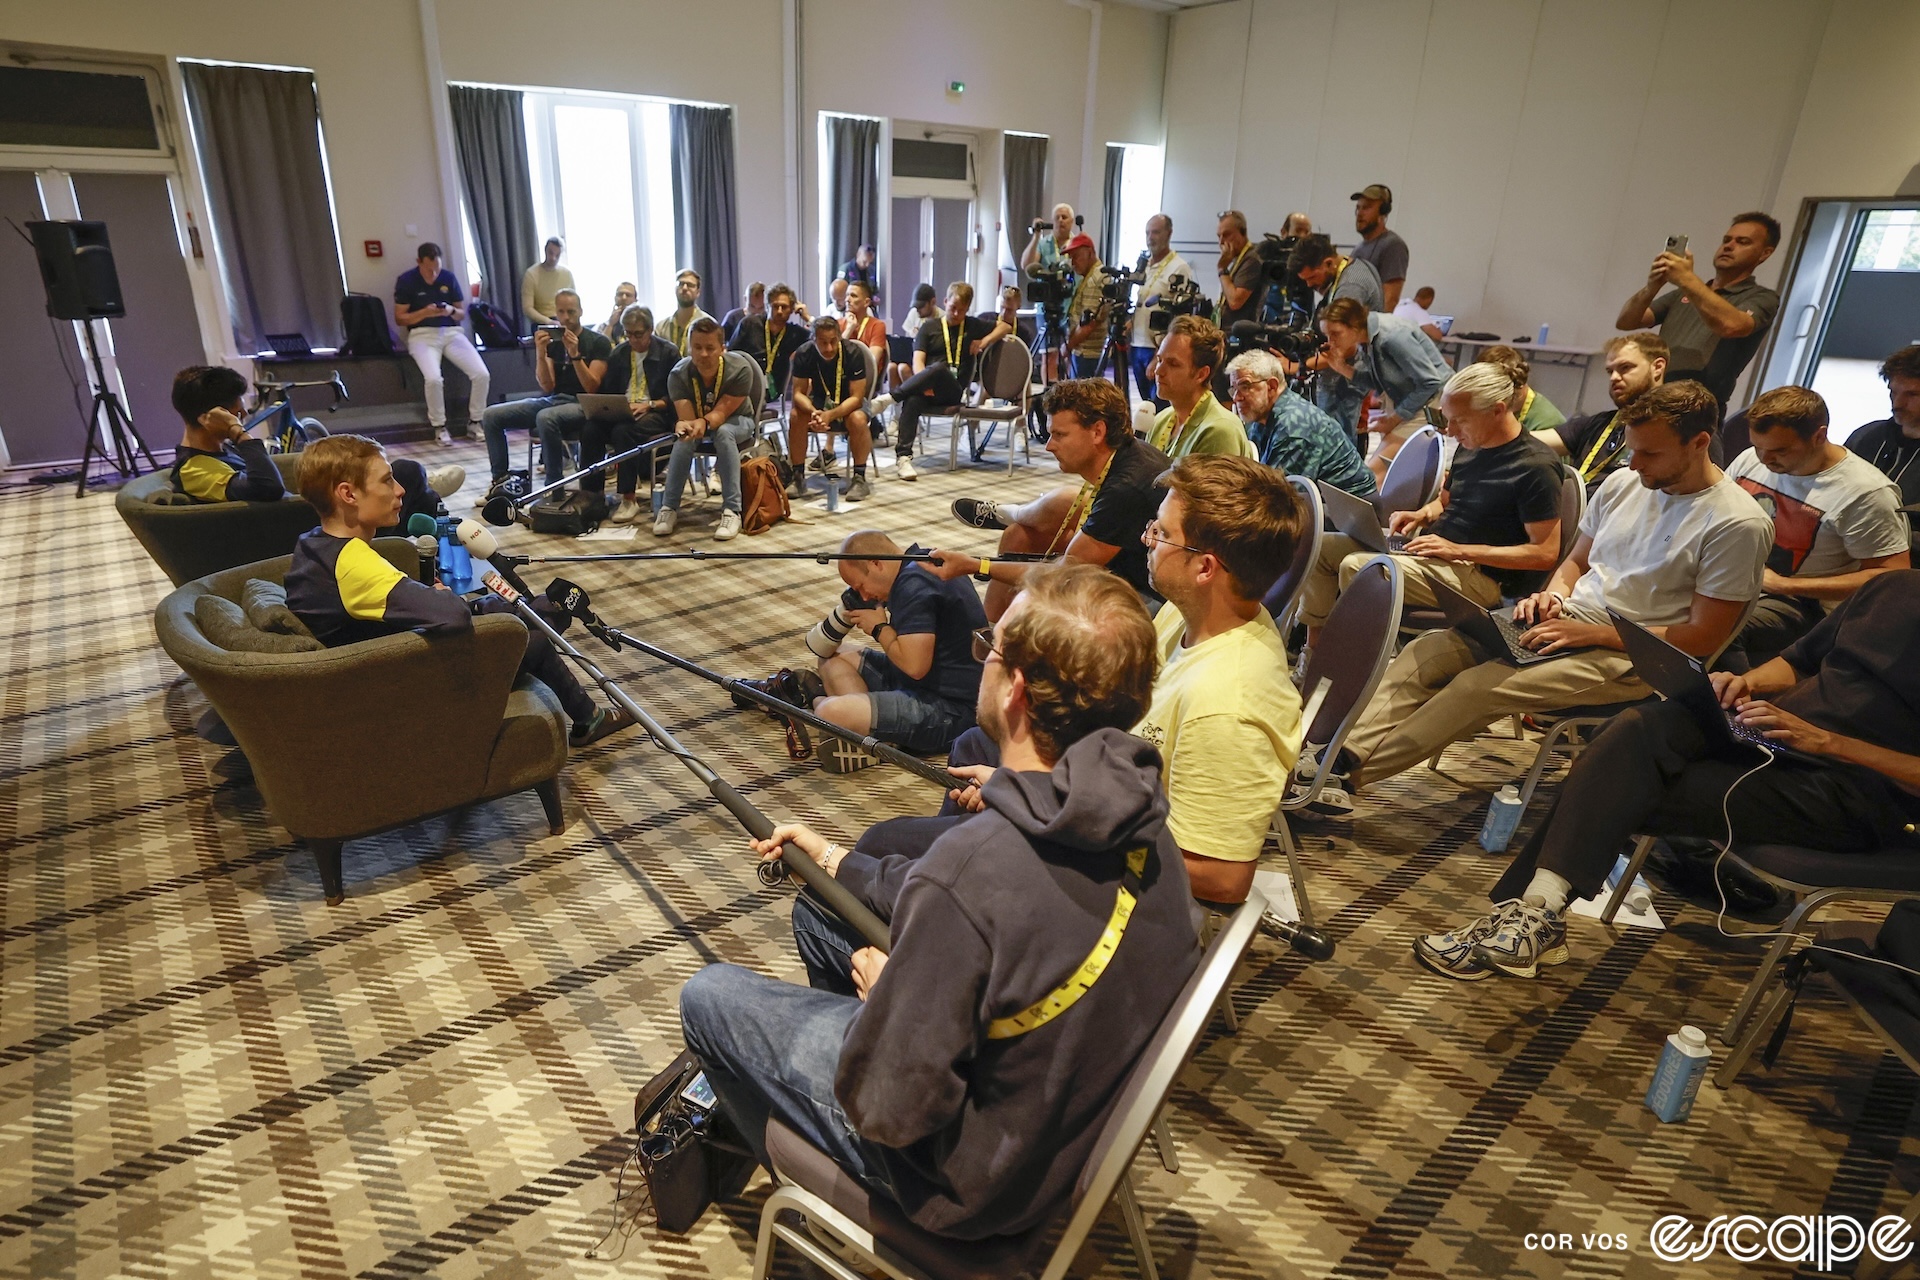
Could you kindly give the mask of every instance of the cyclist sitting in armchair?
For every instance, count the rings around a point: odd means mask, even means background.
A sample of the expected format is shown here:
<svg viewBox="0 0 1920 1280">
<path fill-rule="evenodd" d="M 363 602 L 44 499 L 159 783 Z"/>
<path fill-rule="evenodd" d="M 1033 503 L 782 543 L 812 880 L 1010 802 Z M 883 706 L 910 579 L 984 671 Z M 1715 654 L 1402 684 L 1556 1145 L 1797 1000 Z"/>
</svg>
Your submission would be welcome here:
<svg viewBox="0 0 1920 1280">
<path fill-rule="evenodd" d="M 277 501 L 285 494 L 284 482 L 263 441 L 248 436 L 241 404 L 248 386 L 244 376 L 229 367 L 192 366 L 180 371 L 174 379 L 170 400 L 185 423 L 181 441 L 175 452 L 172 479 L 173 488 L 199 502 Z"/>
</svg>

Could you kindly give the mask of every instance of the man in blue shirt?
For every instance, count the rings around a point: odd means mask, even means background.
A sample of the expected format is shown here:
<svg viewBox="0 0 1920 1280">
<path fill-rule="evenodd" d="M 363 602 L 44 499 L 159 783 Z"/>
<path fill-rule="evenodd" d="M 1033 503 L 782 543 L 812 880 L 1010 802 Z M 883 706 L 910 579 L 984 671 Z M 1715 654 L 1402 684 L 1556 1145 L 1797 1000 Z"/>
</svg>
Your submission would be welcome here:
<svg viewBox="0 0 1920 1280">
<path fill-rule="evenodd" d="M 1413 323 L 1395 316 L 1372 311 L 1354 298 L 1336 298 L 1324 312 L 1327 369 L 1321 377 L 1320 406 L 1350 429 L 1356 428 L 1364 397 L 1371 392 L 1386 406 L 1385 415 L 1365 425 L 1368 432 L 1381 436 L 1381 444 L 1367 461 L 1377 480 L 1384 478 L 1386 467 L 1406 438 L 1428 421 L 1428 406 L 1435 401 L 1453 372 L 1429 337 Z"/>
<path fill-rule="evenodd" d="M 1323 481 L 1362 497 L 1372 497 L 1378 490 L 1373 476 L 1359 456 L 1352 433 L 1341 427 L 1334 419 L 1285 386 L 1284 370 L 1278 358 L 1262 348 L 1240 354 L 1227 367 L 1232 402 L 1262 463 L 1286 473 Z"/>
<path fill-rule="evenodd" d="M 442 360 L 451 360 L 470 380 L 468 425 L 478 424 L 487 404 L 490 376 L 484 361 L 460 328 L 466 296 L 454 274 L 443 269 L 441 247 L 430 241 L 419 246 L 416 266 L 397 277 L 394 295 L 394 318 L 407 334 L 407 350 L 422 372 L 429 421 L 439 442 L 448 443 Z"/>
</svg>

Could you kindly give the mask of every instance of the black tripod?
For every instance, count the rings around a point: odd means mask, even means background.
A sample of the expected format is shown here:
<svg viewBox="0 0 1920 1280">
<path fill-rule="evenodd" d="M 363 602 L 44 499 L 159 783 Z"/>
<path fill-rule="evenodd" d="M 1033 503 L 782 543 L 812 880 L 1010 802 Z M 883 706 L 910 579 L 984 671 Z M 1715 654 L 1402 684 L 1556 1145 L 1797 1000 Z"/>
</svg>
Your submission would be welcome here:
<svg viewBox="0 0 1920 1280">
<path fill-rule="evenodd" d="M 144 456 L 149 468 L 158 469 L 157 460 L 133 424 L 129 414 L 107 382 L 91 321 L 81 320 L 96 387 L 89 416 L 89 432 L 78 471 L 76 498 L 86 494 L 91 459 L 95 454 L 114 466 L 123 481 L 140 474 L 137 453 Z"/>
</svg>

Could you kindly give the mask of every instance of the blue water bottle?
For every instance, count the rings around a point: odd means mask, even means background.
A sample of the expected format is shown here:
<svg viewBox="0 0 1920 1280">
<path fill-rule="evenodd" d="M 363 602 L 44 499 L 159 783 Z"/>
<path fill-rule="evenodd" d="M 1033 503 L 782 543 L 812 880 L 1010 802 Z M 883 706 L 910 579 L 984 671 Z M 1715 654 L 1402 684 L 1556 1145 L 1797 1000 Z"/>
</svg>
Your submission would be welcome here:
<svg viewBox="0 0 1920 1280">
<path fill-rule="evenodd" d="M 1682 1122 L 1689 1117 L 1695 1098 L 1709 1066 L 1711 1055 L 1704 1033 L 1694 1026 L 1685 1025 L 1667 1039 L 1645 1098 L 1646 1105 L 1665 1123 Z"/>
<path fill-rule="evenodd" d="M 1493 798 L 1479 836 L 1479 842 L 1486 852 L 1497 853 L 1506 849 L 1517 827 L 1522 811 L 1522 807 L 1517 787 L 1509 784 L 1500 788 Z"/>
</svg>

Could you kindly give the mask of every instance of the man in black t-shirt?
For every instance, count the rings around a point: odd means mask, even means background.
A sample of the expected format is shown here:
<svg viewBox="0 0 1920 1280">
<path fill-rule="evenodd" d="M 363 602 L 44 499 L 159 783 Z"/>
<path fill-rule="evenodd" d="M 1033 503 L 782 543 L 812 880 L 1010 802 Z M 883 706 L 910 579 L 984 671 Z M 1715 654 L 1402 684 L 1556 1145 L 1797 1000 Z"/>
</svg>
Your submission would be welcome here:
<svg viewBox="0 0 1920 1280">
<path fill-rule="evenodd" d="M 494 486 L 506 479 L 511 465 L 507 441 L 507 430 L 522 427 L 539 432 L 544 447 L 546 480 L 551 483 L 564 478 L 567 454 L 562 441 L 579 435 L 587 419 L 577 402 L 578 395 L 599 392 L 612 352 L 612 342 L 592 329 L 581 327 L 581 298 L 573 289 L 562 289 L 554 295 L 556 326 L 539 325 L 534 336 L 536 380 L 544 396 L 505 402 L 488 407 L 481 416 Z"/>
<path fill-rule="evenodd" d="M 1143 533 L 1157 512 L 1161 495 L 1154 482 L 1171 464 L 1165 455 L 1132 435 L 1124 394 L 1107 379 L 1075 379 L 1055 383 L 1044 400 L 1051 430 L 1045 448 L 1055 456 L 1063 473 L 1078 477 L 1083 483 L 1054 490 L 1029 503 L 1004 507 L 988 499 L 960 498 L 952 504 L 955 517 L 977 529 L 1003 530 L 997 555 L 1020 554 L 1076 560 L 1104 566 L 1136 588 L 1152 611 L 1160 602 L 1150 587 Z M 1032 561 L 970 556 L 959 551 L 935 550 L 944 563 L 927 568 L 947 580 L 970 574 L 987 584 L 985 609 L 996 622 L 1011 604 Z"/>
<path fill-rule="evenodd" d="M 1915 526 L 1916 546 L 1920 548 L 1920 518 L 1915 517 L 1915 509 L 1920 507 L 1920 343 L 1897 351 L 1882 364 L 1880 372 L 1889 387 L 1892 416 L 1859 428 L 1845 441 L 1846 447 L 1879 469 L 1899 486 L 1902 504 L 1908 508 L 1910 526 Z"/>
<path fill-rule="evenodd" d="M 1655 332 L 1645 331 L 1613 337 L 1604 348 L 1605 367 L 1613 409 L 1580 417 L 1533 434 L 1580 472 L 1590 497 L 1607 475 L 1626 466 L 1630 456 L 1625 441 L 1625 427 L 1617 421 L 1618 409 L 1664 383 L 1670 355 L 1666 342 Z"/>
<path fill-rule="evenodd" d="M 728 345 L 729 350 L 743 352 L 753 356 L 765 376 L 767 402 L 785 396 L 792 357 L 807 344 L 809 335 L 806 326 L 793 321 L 797 306 L 797 298 L 792 289 L 783 283 L 777 283 L 766 290 L 767 310 L 764 317 L 747 316 L 741 320 Z"/>
<path fill-rule="evenodd" d="M 1406 604 L 1433 609 L 1438 602 L 1431 584 L 1438 580 L 1485 607 L 1536 591 L 1561 558 L 1560 501 L 1564 470 L 1552 450 L 1523 429 L 1510 410 L 1515 383 L 1503 367 L 1477 362 L 1453 375 L 1441 393 L 1448 431 L 1463 447 L 1438 498 L 1418 510 L 1398 512 L 1389 517 L 1389 533 L 1407 538 L 1396 558 L 1402 572 Z M 1312 646 L 1339 593 L 1373 556 L 1345 534 L 1329 533 L 1323 539 L 1321 553 L 1303 589 L 1300 615 Z"/>
<path fill-rule="evenodd" d="M 931 410 L 960 404 L 967 387 L 975 380 L 980 355 L 1012 330 L 1004 321 L 968 315 L 974 294 L 972 285 L 960 281 L 948 286 L 943 311 L 922 323 L 915 344 L 912 375 L 900 383 L 893 394 L 875 397 L 869 408 L 875 416 L 897 402 L 900 408 L 896 449 L 898 474 L 903 481 L 917 478 L 910 459 L 920 417 Z"/>
<path fill-rule="evenodd" d="M 917 561 L 848 559 L 837 562 L 840 577 L 867 605 L 846 611 L 848 618 L 871 638 L 875 647 L 844 644 L 817 668 L 827 696 L 814 699 L 814 710 L 821 717 L 864 736 L 868 734 L 918 754 L 938 754 L 973 724 L 983 665 L 973 657 L 972 634 L 989 625 L 975 588 L 968 580 L 942 580 Z M 883 532 L 864 530 L 848 535 L 839 550 L 848 556 L 900 556 L 902 548 Z M 828 771 L 845 772 L 878 762 L 876 758 L 849 744 L 829 743 L 822 758 Z"/>
<path fill-rule="evenodd" d="M 788 491 L 790 497 L 804 500 L 807 434 L 817 431 L 825 436 L 820 469 L 828 486 L 838 483 L 828 472 L 833 464 L 833 431 L 847 432 L 853 476 L 840 496 L 850 501 L 860 501 L 872 496 L 866 469 L 872 446 L 868 415 L 863 408 L 868 391 L 865 348 L 853 341 L 843 341 L 838 321 L 824 315 L 813 322 L 813 341 L 800 349 L 791 362 L 792 407 L 788 429 L 789 457 L 796 469 Z"/>
</svg>

